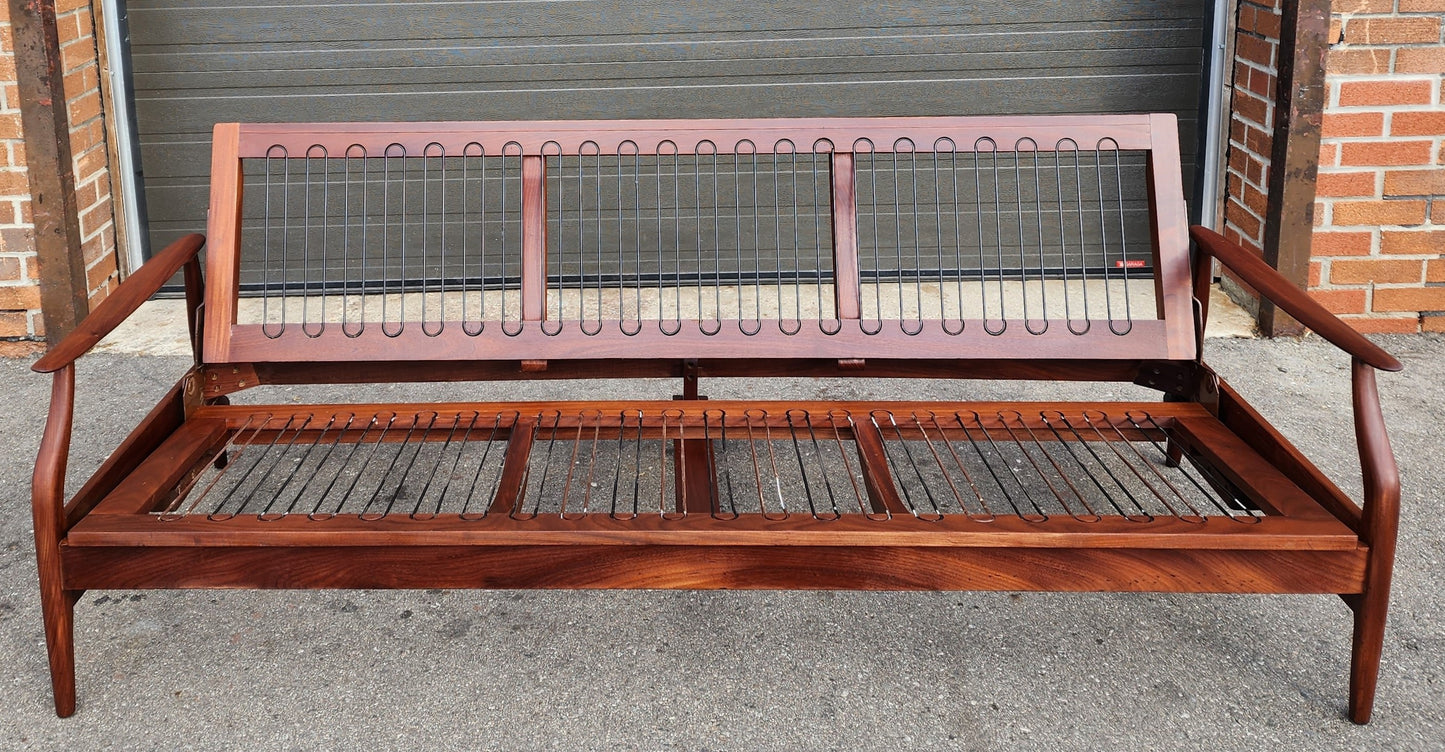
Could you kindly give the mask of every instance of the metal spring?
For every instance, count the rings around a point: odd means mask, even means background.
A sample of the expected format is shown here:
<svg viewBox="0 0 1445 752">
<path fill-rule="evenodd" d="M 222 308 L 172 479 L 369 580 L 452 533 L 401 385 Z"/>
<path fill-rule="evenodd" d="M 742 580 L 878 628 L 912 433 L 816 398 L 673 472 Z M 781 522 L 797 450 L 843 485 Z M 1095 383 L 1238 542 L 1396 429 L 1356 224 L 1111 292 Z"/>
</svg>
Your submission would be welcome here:
<svg viewBox="0 0 1445 752">
<path fill-rule="evenodd" d="M 779 522 L 797 516 L 824 521 L 855 515 L 885 522 L 895 514 L 868 486 L 870 472 L 884 472 L 903 513 L 928 522 L 960 515 L 985 524 L 1005 513 L 1036 523 L 1061 515 L 1089 523 L 1113 516 L 1142 523 L 1167 516 L 1199 525 L 1216 516 L 1252 523 L 1263 515 L 1247 496 L 1210 468 L 1170 425 L 1138 410 L 1117 418 L 1092 410 L 1078 413 L 999 411 L 992 414 L 873 411 L 860 417 L 838 408 L 819 413 L 795 407 L 776 415 L 759 406 L 737 414 L 713 407 L 696 416 L 674 407 L 651 412 L 630 408 L 609 414 L 587 407 L 525 414 L 514 410 L 486 415 L 475 409 L 363 415 L 344 410 L 327 414 L 262 412 L 250 417 L 210 450 L 204 470 L 184 480 L 159 515 L 165 521 L 199 514 L 218 521 L 249 514 L 268 522 L 302 514 L 317 521 L 348 513 L 370 522 L 402 514 L 421 520 L 452 513 L 463 519 L 485 519 L 501 496 L 506 463 L 523 461 L 507 515 L 520 522 L 548 515 L 574 520 L 598 514 L 623 521 L 650 514 L 677 520 L 692 515 L 686 498 L 704 485 L 686 475 L 696 467 L 709 471 L 706 496 L 693 506 L 722 521 L 752 515 Z M 881 439 L 886 466 L 869 471 L 854 440 L 859 431 L 872 431 Z M 531 449 L 510 461 L 509 442 L 526 439 Z M 1170 444 L 1189 461 L 1171 468 Z"/>
</svg>

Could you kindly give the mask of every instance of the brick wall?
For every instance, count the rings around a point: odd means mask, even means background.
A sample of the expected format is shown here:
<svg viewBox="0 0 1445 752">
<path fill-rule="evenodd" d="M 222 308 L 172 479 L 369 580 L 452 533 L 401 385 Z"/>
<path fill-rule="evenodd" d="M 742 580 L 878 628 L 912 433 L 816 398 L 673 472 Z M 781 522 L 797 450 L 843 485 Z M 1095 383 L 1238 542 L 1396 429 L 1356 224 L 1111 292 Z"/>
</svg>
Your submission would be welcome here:
<svg viewBox="0 0 1445 752">
<path fill-rule="evenodd" d="M 1327 60 L 1327 101 L 1324 115 L 1310 293 L 1363 332 L 1445 331 L 1445 136 L 1445 0 L 1336 0 Z"/>
<path fill-rule="evenodd" d="M 1255 253 L 1262 256 L 1270 163 L 1273 144 L 1276 78 L 1281 30 L 1281 0 L 1239 0 L 1232 78 L 1231 112 L 1227 155 L 1223 235 Z"/>
<path fill-rule="evenodd" d="M 87 0 L 57 0 L 57 26 L 61 47 L 82 244 L 91 306 L 104 297 L 118 282 L 115 229 L 108 170 L 108 154 L 100 85 L 101 76 L 91 6 Z M 7 3 L 0 3 L 0 355 L 17 354 L 39 349 L 46 333 L 40 311 L 38 273 L 30 215 L 28 182 L 21 126 L 12 39 Z"/>
</svg>

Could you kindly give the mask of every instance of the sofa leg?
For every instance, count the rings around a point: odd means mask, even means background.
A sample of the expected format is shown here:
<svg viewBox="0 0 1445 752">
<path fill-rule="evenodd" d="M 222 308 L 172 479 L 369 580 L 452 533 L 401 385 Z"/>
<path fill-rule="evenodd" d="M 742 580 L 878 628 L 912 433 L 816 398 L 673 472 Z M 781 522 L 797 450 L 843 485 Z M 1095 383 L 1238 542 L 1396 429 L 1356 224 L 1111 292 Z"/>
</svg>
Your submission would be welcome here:
<svg viewBox="0 0 1445 752">
<path fill-rule="evenodd" d="M 75 712 L 76 694 L 73 627 L 74 606 L 79 592 L 60 590 L 58 586 L 42 586 L 42 608 L 51 680 L 57 717 L 69 717 Z"/>
<path fill-rule="evenodd" d="M 1365 724 L 1370 722 L 1376 690 L 1383 645 L 1389 592 L 1388 587 L 1376 587 L 1349 603 L 1354 610 L 1354 626 L 1352 646 L 1349 704 L 1349 719 L 1356 724 Z"/>
</svg>

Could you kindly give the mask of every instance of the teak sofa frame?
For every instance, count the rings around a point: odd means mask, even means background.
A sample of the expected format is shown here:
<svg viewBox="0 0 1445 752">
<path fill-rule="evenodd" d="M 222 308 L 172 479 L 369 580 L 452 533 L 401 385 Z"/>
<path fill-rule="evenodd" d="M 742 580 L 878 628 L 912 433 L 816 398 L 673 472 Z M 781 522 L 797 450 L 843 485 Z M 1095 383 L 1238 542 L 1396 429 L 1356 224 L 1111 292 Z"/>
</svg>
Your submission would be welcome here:
<svg viewBox="0 0 1445 752">
<path fill-rule="evenodd" d="M 1173 116 L 1004 118 L 240 125 L 215 127 L 208 236 L 184 236 L 138 270 L 33 367 L 55 379 L 32 489 L 36 544 L 56 713 L 74 712 L 73 607 L 84 590 L 150 588 L 793 588 L 1336 593 L 1355 611 L 1348 717 L 1369 720 L 1380 658 L 1397 528 L 1399 481 L 1378 402 L 1374 370 L 1402 367 L 1255 257 L 1208 229 L 1187 226 Z M 1363 504 L 1353 502 L 1201 361 L 1213 260 L 1352 357 L 1353 412 L 1364 480 Z M 74 363 L 180 271 L 196 363 L 70 500 L 63 497 L 74 410 Z M 1118 403 L 753 402 L 705 400 L 698 378 L 797 375 L 1120 381 L 1158 389 L 1163 401 Z M 260 385 L 606 377 L 679 377 L 683 394 L 671 401 L 575 401 L 406 405 L 231 405 L 227 396 Z M 248 314 L 247 284 L 262 291 L 262 313 Z"/>
</svg>

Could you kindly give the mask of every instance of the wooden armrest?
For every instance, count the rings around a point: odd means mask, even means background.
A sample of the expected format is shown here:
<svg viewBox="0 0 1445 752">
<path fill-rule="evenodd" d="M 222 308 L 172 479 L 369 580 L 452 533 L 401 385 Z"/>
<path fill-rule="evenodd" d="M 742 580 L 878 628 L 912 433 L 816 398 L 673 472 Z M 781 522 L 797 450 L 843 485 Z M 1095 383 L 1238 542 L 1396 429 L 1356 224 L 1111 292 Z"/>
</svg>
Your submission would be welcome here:
<svg viewBox="0 0 1445 752">
<path fill-rule="evenodd" d="M 178 271 L 194 258 L 204 244 L 205 238 L 200 234 L 190 234 L 175 241 L 133 273 L 103 301 L 70 333 L 33 364 L 32 370 L 43 373 L 54 372 L 70 364 L 83 355 L 128 317 Z"/>
<path fill-rule="evenodd" d="M 1375 368 L 1388 371 L 1401 371 L 1402 365 L 1399 361 L 1345 323 L 1291 283 L 1262 260 L 1212 230 L 1197 225 L 1190 228 L 1190 235 L 1200 249 L 1232 270 L 1246 283 L 1301 323 L 1355 358 Z"/>
</svg>

